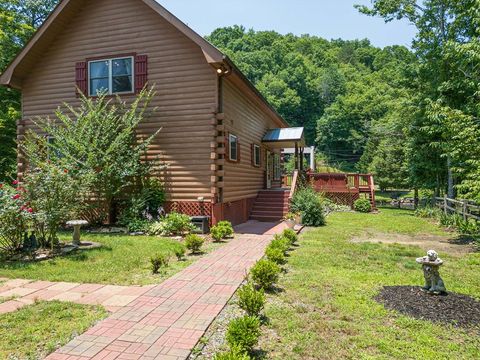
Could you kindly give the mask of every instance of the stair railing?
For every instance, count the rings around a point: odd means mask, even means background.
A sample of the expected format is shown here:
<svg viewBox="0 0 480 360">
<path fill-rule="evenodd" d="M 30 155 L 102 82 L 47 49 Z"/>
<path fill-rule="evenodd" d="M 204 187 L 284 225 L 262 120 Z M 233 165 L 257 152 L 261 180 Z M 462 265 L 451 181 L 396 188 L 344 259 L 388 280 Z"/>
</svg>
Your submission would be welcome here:
<svg viewBox="0 0 480 360">
<path fill-rule="evenodd" d="M 291 200 L 296 192 L 299 180 L 299 172 L 300 171 L 296 170 L 293 172 L 293 176 L 291 185 L 290 189 L 289 200 Z"/>
</svg>

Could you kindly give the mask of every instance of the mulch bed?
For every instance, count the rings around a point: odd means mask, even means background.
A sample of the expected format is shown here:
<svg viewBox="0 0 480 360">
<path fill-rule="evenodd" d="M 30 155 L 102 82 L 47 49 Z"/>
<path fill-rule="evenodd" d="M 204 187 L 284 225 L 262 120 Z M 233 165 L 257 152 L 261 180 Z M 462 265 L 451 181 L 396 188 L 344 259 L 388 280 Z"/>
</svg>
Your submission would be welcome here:
<svg viewBox="0 0 480 360">
<path fill-rule="evenodd" d="M 438 296 L 430 295 L 422 291 L 420 287 L 406 286 L 386 286 L 375 298 L 376 301 L 383 304 L 387 309 L 399 311 L 401 313 L 419 319 L 451 324 L 457 327 L 474 327 L 480 325 L 480 302 L 469 296 L 455 293 L 449 293 L 445 295 Z"/>
</svg>

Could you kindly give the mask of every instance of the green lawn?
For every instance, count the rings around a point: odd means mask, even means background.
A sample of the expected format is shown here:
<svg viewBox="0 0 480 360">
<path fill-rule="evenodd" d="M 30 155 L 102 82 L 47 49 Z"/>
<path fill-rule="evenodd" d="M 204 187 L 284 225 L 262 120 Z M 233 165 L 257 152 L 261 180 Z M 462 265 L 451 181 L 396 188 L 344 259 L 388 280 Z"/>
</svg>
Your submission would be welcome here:
<svg viewBox="0 0 480 360">
<path fill-rule="evenodd" d="M 423 275 L 414 258 L 424 255 L 424 251 L 416 247 L 395 244 L 351 243 L 352 236 L 363 234 L 396 233 L 412 235 L 425 234 L 446 234 L 427 220 L 416 218 L 409 211 L 381 209 L 381 214 L 336 213 L 329 217 L 327 226 L 305 233 L 301 238 L 299 247 L 291 253 L 286 272 L 278 285 L 285 290 L 269 297 L 266 313 L 270 321 L 265 327 L 259 348 L 266 351 L 266 358 L 285 359 L 477 359 L 480 352 L 479 330 L 460 330 L 452 327 L 414 319 L 387 310 L 372 299 L 384 285 L 423 285 Z M 480 298 L 480 253 L 461 256 L 452 256 L 440 253 L 445 262 L 441 272 L 448 290 L 466 294 Z"/>
<path fill-rule="evenodd" d="M 84 332 L 98 321 L 106 317 L 107 313 L 102 307 L 81 305 L 63 302 L 39 302 L 14 312 L 0 315 L 0 359 L 40 359 L 67 343 L 75 336 Z"/>
<path fill-rule="evenodd" d="M 124 285 L 141 285 L 158 283 L 178 272 L 195 261 L 196 257 L 189 257 L 184 261 L 178 261 L 172 251 L 180 246 L 179 242 L 175 240 L 156 237 L 142 236 L 135 237 L 122 235 L 86 234 L 82 236 L 82 242 L 94 241 L 102 244 L 103 248 L 86 250 L 46 261 L 33 262 L 0 263 L 0 277 L 35 279 L 41 280 Z M 150 257 L 156 254 L 168 254 L 172 255 L 170 265 L 162 274 L 152 275 L 150 268 Z M 61 240 L 70 241 L 71 234 L 63 234 Z M 219 244 L 211 244 L 205 247 L 206 252 L 211 250 Z"/>
</svg>

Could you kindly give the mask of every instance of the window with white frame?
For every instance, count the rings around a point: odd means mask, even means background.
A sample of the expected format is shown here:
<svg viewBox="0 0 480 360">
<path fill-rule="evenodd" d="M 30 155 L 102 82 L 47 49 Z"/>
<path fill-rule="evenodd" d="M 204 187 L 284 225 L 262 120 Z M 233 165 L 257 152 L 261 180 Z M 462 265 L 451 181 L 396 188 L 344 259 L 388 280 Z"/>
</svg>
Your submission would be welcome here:
<svg viewBox="0 0 480 360">
<path fill-rule="evenodd" d="M 132 56 L 126 57 L 89 61 L 88 73 L 89 95 L 94 96 L 104 92 L 110 95 L 115 94 L 134 93 L 133 78 L 133 58 Z"/>
<path fill-rule="evenodd" d="M 253 165 L 257 167 L 260 167 L 261 163 L 261 149 L 259 145 L 254 144 L 253 147 Z"/>
<path fill-rule="evenodd" d="M 238 161 L 239 159 L 238 153 L 239 151 L 238 141 L 238 137 L 232 134 L 229 134 L 228 140 L 229 144 L 229 160 L 232 161 Z"/>
</svg>

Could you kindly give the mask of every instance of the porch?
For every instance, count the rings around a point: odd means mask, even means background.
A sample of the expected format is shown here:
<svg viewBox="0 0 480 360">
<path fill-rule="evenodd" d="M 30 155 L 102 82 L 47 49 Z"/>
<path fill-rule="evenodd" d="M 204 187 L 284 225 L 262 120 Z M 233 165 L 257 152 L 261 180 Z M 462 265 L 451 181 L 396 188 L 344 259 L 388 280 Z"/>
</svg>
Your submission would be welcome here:
<svg viewBox="0 0 480 360">
<path fill-rule="evenodd" d="M 284 148 L 294 148 L 296 172 L 302 171 L 303 157 L 303 152 L 305 145 L 304 128 L 298 128 L 286 128 L 269 130 L 262 140 L 262 144 L 266 149 L 265 178 L 265 186 L 264 190 L 259 191 L 252 208 L 249 219 L 264 222 L 273 222 L 281 220 L 289 211 L 289 204 L 292 194 L 291 188 L 295 185 L 291 183 L 284 187 L 282 180 L 282 176 L 283 168 L 282 163 L 283 159 L 281 155 Z"/>
</svg>

